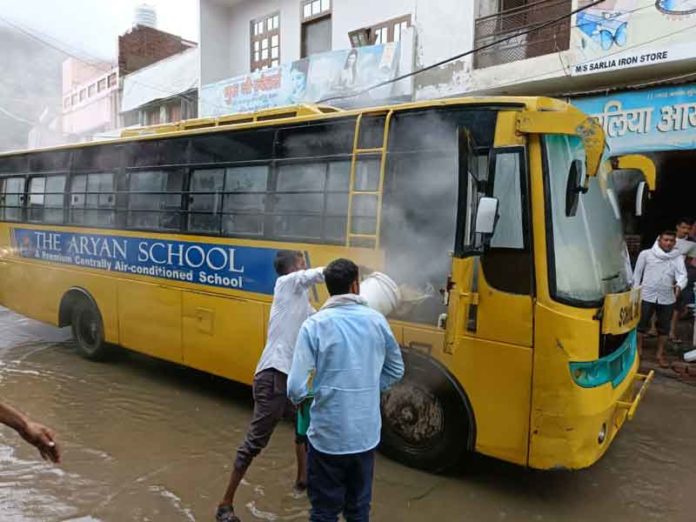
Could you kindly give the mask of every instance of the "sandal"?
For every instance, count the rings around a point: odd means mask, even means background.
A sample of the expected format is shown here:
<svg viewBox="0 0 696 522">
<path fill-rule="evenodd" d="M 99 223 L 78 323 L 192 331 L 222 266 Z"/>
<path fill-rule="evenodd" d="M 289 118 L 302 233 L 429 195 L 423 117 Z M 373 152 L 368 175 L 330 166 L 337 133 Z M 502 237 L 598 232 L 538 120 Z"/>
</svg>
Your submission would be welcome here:
<svg viewBox="0 0 696 522">
<path fill-rule="evenodd" d="M 684 341 L 681 339 L 677 337 L 671 337 L 668 339 L 670 343 L 677 345 L 682 344 Z"/>
<path fill-rule="evenodd" d="M 663 358 L 661 358 L 657 360 L 659 367 L 665 369 L 670 368 L 670 364 Z"/>
</svg>

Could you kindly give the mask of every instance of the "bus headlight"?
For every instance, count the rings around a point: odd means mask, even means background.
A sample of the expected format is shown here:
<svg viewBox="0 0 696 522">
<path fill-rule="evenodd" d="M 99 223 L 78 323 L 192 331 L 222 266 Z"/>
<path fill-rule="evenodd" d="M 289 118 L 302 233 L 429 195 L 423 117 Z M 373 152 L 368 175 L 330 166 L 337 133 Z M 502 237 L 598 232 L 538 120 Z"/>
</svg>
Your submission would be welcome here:
<svg viewBox="0 0 696 522">
<path fill-rule="evenodd" d="M 600 445 L 605 441 L 607 432 L 607 427 L 606 423 L 603 423 L 599 432 L 597 440 Z"/>
</svg>

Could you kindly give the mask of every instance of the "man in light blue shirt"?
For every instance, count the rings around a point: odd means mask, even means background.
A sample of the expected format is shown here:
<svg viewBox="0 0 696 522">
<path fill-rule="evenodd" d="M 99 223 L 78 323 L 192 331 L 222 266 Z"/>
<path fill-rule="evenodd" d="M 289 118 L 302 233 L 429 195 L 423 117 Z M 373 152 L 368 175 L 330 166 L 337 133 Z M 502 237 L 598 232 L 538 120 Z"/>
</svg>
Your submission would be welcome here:
<svg viewBox="0 0 696 522">
<path fill-rule="evenodd" d="M 380 392 L 400 380 L 404 372 L 404 365 L 399 347 L 385 318 L 367 306 L 365 300 L 359 296 L 358 268 L 351 260 L 339 259 L 329 264 L 324 271 L 325 284 L 331 296 L 320 311 L 305 321 L 300 330 L 288 379 L 288 396 L 296 405 L 313 396 L 310 412 L 308 467 L 308 495 L 312 506 L 310 520 L 317 522 L 336 522 L 341 511 L 349 522 L 368 521 L 369 516 L 374 465 L 374 451 L 380 440 L 381 421 L 380 408 Z"/>
</svg>

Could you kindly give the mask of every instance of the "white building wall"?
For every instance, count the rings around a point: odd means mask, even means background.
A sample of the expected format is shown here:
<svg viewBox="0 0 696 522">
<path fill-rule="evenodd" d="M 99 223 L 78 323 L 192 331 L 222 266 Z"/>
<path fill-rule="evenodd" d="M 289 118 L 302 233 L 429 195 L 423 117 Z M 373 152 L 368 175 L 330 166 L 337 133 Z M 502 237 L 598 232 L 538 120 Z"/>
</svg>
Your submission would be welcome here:
<svg viewBox="0 0 696 522">
<path fill-rule="evenodd" d="M 230 29 L 231 11 L 229 7 L 207 0 L 200 0 L 199 16 L 200 54 L 201 71 L 200 72 L 201 84 L 205 85 L 232 76 L 232 67 L 231 57 L 232 41 Z"/>
<path fill-rule="evenodd" d="M 412 58 L 418 66 L 427 65 L 470 48 L 473 41 L 474 0 L 332 0 L 332 50 L 350 48 L 348 33 L 359 28 L 372 26 L 390 19 L 410 14 L 415 31 L 415 45 Z M 301 37 L 301 13 L 299 0 L 200 0 L 201 40 L 201 85 L 250 72 L 250 20 L 280 11 L 281 63 L 287 63 L 300 59 Z M 460 71 L 464 69 L 460 64 L 433 75 L 433 81 L 444 84 L 451 83 L 452 71 Z M 428 79 L 426 74 L 423 81 L 427 84 Z"/>
<path fill-rule="evenodd" d="M 644 80 L 658 79 L 692 71 L 696 60 L 696 29 L 690 16 L 664 12 L 654 0 L 616 0 L 597 6 L 598 18 L 611 21 L 617 15 L 628 23 L 626 42 L 602 53 L 596 38 L 583 34 L 573 17 L 570 45 L 568 50 L 496 66 L 474 69 L 471 55 L 415 77 L 414 96 L 418 99 L 481 93 L 504 94 L 544 94 L 559 95 L 619 87 Z M 413 61 L 415 67 L 421 68 L 474 48 L 475 17 L 489 14 L 495 0 L 332 0 L 332 45 L 334 50 L 349 48 L 348 32 L 411 13 L 415 34 Z M 201 49 L 202 85 L 250 72 L 250 20 L 277 11 L 281 12 L 281 62 L 286 63 L 299 59 L 301 30 L 300 0 L 201 0 Z M 669 52 L 670 59 L 644 66 L 627 67 L 587 74 L 574 74 L 574 67 L 607 56 L 644 53 Z M 573 9 L 577 9 L 581 0 L 573 0 Z"/>
</svg>

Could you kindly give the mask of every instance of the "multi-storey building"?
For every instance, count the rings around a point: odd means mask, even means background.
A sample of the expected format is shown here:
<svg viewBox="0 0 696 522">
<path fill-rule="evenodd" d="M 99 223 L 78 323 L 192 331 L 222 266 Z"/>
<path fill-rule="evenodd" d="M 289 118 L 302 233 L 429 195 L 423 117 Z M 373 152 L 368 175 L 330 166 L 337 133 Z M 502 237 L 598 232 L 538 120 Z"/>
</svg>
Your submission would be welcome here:
<svg viewBox="0 0 696 522">
<path fill-rule="evenodd" d="M 148 26 L 137 25 L 118 38 L 118 63 L 91 63 L 71 57 L 65 61 L 63 67 L 63 133 L 72 141 L 88 141 L 96 134 L 112 131 L 123 126 L 121 114 L 121 93 L 123 78 L 170 56 L 195 48 L 196 44 L 180 37 Z"/>
<path fill-rule="evenodd" d="M 637 179 L 625 176 L 622 206 L 628 232 L 642 232 L 644 244 L 650 243 L 658 229 L 672 227 L 679 214 L 696 215 L 691 195 L 696 192 L 696 178 L 689 172 L 696 157 L 696 86 L 696 46 L 696 1 L 676 0 L 389 0 L 200 0 L 200 114 L 211 116 L 300 102 L 321 102 L 339 106 L 475 94 L 549 95 L 569 99 L 600 120 L 610 143 L 610 154 L 640 152 L 652 155 L 658 170 L 658 187 L 645 218 L 638 220 L 632 216 L 630 196 Z M 374 90 L 368 87 L 425 68 L 410 78 Z"/>
</svg>

